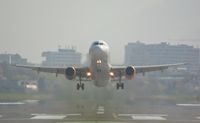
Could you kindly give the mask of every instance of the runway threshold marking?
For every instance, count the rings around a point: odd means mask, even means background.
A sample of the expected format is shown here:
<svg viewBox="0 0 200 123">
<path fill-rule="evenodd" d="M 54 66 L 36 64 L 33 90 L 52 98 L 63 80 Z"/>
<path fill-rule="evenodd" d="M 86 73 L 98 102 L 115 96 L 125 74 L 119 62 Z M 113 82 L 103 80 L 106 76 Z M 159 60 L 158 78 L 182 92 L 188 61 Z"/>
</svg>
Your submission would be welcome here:
<svg viewBox="0 0 200 123">
<path fill-rule="evenodd" d="M 60 115 L 54 114 L 50 115 L 48 114 L 40 114 L 42 115 L 37 115 L 30 118 L 31 119 L 42 119 L 51 120 L 56 119 L 54 120 L 63 119 L 67 116 L 66 115 L 62 115 L 58 114 Z"/>
<path fill-rule="evenodd" d="M 133 114 L 132 119 L 135 120 L 166 120 L 166 118 L 159 116 L 134 116 Z"/>
<path fill-rule="evenodd" d="M 30 115 L 34 116 L 41 115 L 60 115 L 73 116 L 81 116 L 81 114 L 80 113 L 68 114 L 51 114 L 39 113 L 34 113 Z"/>
<path fill-rule="evenodd" d="M 60 120 L 65 118 L 69 116 L 81 116 L 81 114 L 30 114 L 34 116 L 29 119 L 34 119 L 47 120 L 59 120 L 60 118 Z"/>
<path fill-rule="evenodd" d="M 185 106 L 188 107 L 186 106 L 191 107 L 200 107 L 200 104 L 175 104 L 178 106 Z"/>
<path fill-rule="evenodd" d="M 134 116 L 132 115 L 137 116 L 162 116 L 160 117 L 169 116 L 166 114 L 118 114 L 118 116 Z"/>
<path fill-rule="evenodd" d="M 118 116 L 125 117 L 130 117 L 134 120 L 166 120 L 166 118 L 165 117 L 169 115 L 163 114 L 118 114 Z"/>
</svg>

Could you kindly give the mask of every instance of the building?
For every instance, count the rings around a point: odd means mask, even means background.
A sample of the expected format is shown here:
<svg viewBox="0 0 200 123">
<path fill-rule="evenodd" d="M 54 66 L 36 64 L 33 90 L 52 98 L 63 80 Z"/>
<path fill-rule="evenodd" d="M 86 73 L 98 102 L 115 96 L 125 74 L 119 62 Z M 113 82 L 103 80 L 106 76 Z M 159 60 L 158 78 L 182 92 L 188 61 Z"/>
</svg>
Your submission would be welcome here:
<svg viewBox="0 0 200 123">
<path fill-rule="evenodd" d="M 8 54 L 4 53 L 6 54 L 0 54 L 0 63 L 7 62 L 5 63 L 19 64 L 27 64 L 27 59 L 23 58 L 18 54 Z"/>
<path fill-rule="evenodd" d="M 76 65 L 80 65 L 81 63 L 81 53 L 76 52 L 76 50 L 74 49 L 58 49 L 58 51 L 50 51 L 44 52 L 42 53 L 42 57 L 45 57 L 45 59 L 42 64 L 44 66 L 65 66 Z"/>
<path fill-rule="evenodd" d="M 170 45 L 170 44 L 165 42 L 158 44 L 145 44 L 138 41 L 139 42 L 133 43 L 128 43 L 125 47 L 125 64 L 127 65 L 131 64 L 138 65 L 145 65 L 164 64 L 183 63 L 189 63 L 189 64 L 190 67 L 187 68 L 193 68 L 195 69 L 199 64 L 199 49 L 192 46 L 184 45 Z"/>
</svg>

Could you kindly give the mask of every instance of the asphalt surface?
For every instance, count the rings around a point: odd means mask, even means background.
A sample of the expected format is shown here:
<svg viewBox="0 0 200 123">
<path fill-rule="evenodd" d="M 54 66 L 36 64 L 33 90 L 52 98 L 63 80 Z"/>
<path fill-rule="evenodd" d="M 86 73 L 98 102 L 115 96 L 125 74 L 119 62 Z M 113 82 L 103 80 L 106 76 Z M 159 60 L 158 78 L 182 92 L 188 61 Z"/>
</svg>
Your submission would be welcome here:
<svg viewBox="0 0 200 123">
<path fill-rule="evenodd" d="M 115 105 L 93 104 L 87 105 L 59 103 L 43 102 L 36 100 L 26 100 L 24 101 L 19 101 L 15 102 L 11 101 L 7 102 L 3 101 L 0 102 L 0 123 L 41 123 L 71 123 L 69 122 L 78 123 L 86 122 L 89 123 L 97 123 L 95 122 L 104 123 L 115 123 L 113 122 L 122 123 L 138 123 L 136 122 L 143 123 L 164 123 L 162 122 L 169 123 L 193 123 L 200 122 L 200 104 L 196 103 L 178 103 L 180 104 L 174 103 L 167 104 L 163 103 L 158 103 L 156 104 L 150 103 L 127 105 Z"/>
</svg>

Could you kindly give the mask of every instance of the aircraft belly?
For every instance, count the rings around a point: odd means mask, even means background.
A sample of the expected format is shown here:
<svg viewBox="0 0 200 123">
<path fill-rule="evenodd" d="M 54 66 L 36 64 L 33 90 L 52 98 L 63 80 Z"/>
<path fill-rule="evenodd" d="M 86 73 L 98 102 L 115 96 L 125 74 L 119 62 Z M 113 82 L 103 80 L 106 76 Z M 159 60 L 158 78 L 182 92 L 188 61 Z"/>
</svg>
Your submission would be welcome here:
<svg viewBox="0 0 200 123">
<path fill-rule="evenodd" d="M 94 84 L 95 86 L 102 87 L 106 86 L 109 80 L 108 71 L 107 69 L 102 69 L 96 68 L 93 72 L 93 76 Z"/>
</svg>

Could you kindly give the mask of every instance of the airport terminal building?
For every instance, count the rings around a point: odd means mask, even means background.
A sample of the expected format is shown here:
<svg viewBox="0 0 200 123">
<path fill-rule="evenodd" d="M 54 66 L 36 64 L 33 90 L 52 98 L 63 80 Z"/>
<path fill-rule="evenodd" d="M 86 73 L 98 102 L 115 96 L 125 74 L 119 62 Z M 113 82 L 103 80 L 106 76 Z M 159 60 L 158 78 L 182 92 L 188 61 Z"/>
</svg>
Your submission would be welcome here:
<svg viewBox="0 0 200 123">
<path fill-rule="evenodd" d="M 81 53 L 78 53 L 75 49 L 71 48 L 73 49 L 68 49 L 64 48 L 66 49 L 58 49 L 58 51 L 46 51 L 42 53 L 42 57 L 46 58 L 45 59 L 42 63 L 43 66 L 65 66 L 76 65 L 80 65 L 81 63 Z"/>
<path fill-rule="evenodd" d="M 189 63 L 190 68 L 189 66 L 188 68 L 194 69 L 198 68 L 195 66 L 199 66 L 200 58 L 200 52 L 198 48 L 194 48 L 193 46 L 183 45 L 184 44 L 178 45 L 172 45 L 168 43 L 164 42 L 159 44 L 145 44 L 138 41 L 139 42 L 132 43 L 128 43 L 125 47 L 125 64 L 127 65 L 131 64 L 138 65 L 145 65 L 164 64 L 170 64 L 183 62 L 185 63 Z"/>
<path fill-rule="evenodd" d="M 26 58 L 22 58 L 19 54 L 12 54 L 2 53 L 4 54 L 0 54 L 0 63 L 7 62 L 5 63 L 18 64 L 27 64 L 27 59 Z"/>
</svg>

